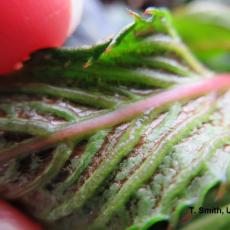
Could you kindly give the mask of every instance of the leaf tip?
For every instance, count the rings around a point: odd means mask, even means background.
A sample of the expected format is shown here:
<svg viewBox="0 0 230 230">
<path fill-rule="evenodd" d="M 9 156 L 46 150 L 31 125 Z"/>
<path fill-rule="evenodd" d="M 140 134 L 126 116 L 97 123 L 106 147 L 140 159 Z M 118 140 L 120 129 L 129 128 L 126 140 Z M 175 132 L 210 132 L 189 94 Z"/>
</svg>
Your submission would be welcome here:
<svg viewBox="0 0 230 230">
<path fill-rule="evenodd" d="M 140 21 L 141 20 L 141 16 L 137 13 L 131 10 L 128 10 L 128 12 L 135 20 L 136 21 Z"/>
<path fill-rule="evenodd" d="M 83 69 L 86 69 L 92 65 L 92 59 L 90 59 L 84 64 L 83 65 Z"/>
</svg>

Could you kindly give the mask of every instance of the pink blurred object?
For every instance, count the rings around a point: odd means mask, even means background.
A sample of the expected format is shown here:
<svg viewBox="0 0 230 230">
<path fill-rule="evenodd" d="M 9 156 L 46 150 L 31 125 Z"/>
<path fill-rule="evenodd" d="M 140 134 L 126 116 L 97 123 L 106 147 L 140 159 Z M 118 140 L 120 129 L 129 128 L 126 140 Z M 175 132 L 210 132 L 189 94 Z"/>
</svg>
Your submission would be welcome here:
<svg viewBox="0 0 230 230">
<path fill-rule="evenodd" d="M 28 59 L 31 53 L 40 49 L 61 46 L 69 35 L 73 32 L 79 22 L 81 14 L 83 0 L 41 0 L 37 1 L 31 0 L 1 0 L 0 5 L 0 74 L 7 74 L 21 67 L 23 61 Z"/>
<path fill-rule="evenodd" d="M 0 200 L 0 230 L 42 230 L 42 227 L 38 224 L 32 220 L 12 206 L 5 201 L 4 200 Z"/>
</svg>

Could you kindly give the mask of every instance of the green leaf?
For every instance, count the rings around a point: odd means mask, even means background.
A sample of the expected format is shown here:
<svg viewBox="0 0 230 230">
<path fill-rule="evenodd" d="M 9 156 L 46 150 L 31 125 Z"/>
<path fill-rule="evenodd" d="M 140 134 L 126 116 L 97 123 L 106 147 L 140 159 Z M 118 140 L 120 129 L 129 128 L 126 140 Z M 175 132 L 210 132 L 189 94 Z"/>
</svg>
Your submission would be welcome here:
<svg viewBox="0 0 230 230">
<path fill-rule="evenodd" d="M 183 43 L 175 30 L 169 12 L 164 9 L 149 8 L 150 17 L 142 17 L 133 13 L 136 21 L 128 26 L 112 39 L 92 47 L 71 50 L 63 49 L 53 49 L 41 51 L 33 55 L 32 59 L 26 63 L 23 69 L 9 77 L 0 79 L 0 193 L 2 197 L 19 203 L 48 229 L 91 229 L 147 229 L 163 220 L 168 222 L 173 227 L 184 226 L 180 219 L 184 209 L 189 206 L 197 208 L 202 205 L 209 190 L 219 183 L 229 183 L 230 143 L 230 93 L 220 91 L 229 87 L 229 80 L 227 76 L 221 78 L 223 82 L 218 82 L 218 78 L 212 78 L 213 74 L 200 63 Z M 195 226 L 202 226 L 210 221 L 205 219 L 202 223 L 193 222 Z"/>
<path fill-rule="evenodd" d="M 201 61 L 211 68 L 215 70 L 224 72 L 230 70 L 229 66 L 230 54 L 230 23 L 229 14 L 230 8 L 226 3 L 226 5 L 216 2 L 194 2 L 196 3 L 191 3 L 187 6 L 183 8 L 176 10 L 174 16 L 175 25 L 179 33 L 183 39 Z"/>
</svg>

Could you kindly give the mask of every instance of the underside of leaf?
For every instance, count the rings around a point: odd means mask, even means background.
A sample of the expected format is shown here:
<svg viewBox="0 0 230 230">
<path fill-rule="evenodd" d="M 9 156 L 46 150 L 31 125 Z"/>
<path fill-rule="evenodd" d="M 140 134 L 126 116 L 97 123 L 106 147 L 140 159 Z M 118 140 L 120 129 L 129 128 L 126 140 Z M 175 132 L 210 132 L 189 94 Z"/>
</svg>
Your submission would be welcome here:
<svg viewBox="0 0 230 230">
<path fill-rule="evenodd" d="M 187 207 L 193 206 L 197 208 L 202 205 L 209 190 L 219 184 L 228 184 L 229 178 L 230 148 L 230 94 L 227 90 L 230 86 L 229 74 L 219 78 L 213 78 L 214 74 L 199 63 L 180 39 L 173 27 L 169 13 L 163 9 L 148 9 L 151 17 L 145 18 L 135 14 L 135 22 L 128 26 L 112 39 L 92 47 L 73 50 L 59 49 L 42 51 L 36 54 L 21 71 L 8 78 L 1 78 L 0 84 L 0 195 L 19 204 L 49 229 L 146 229 L 162 221 L 167 221 L 172 228 L 183 227 L 182 214 Z M 206 219 L 191 224 L 202 226 L 212 221 Z M 225 216 L 223 223 L 229 222 Z"/>
</svg>

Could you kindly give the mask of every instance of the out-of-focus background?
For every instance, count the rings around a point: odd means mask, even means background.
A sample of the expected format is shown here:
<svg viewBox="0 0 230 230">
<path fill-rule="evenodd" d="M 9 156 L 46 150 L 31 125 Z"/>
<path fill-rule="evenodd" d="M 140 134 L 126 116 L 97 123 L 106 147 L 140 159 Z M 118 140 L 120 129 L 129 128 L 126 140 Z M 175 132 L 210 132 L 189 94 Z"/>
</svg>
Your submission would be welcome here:
<svg viewBox="0 0 230 230">
<path fill-rule="evenodd" d="M 173 10 L 177 8 L 192 2 L 209 2 L 218 3 L 222 2 L 226 4 L 230 5 L 230 0 L 171 0 L 85 0 L 83 14 L 80 25 L 76 31 L 66 44 L 66 46 L 78 46 L 92 44 L 97 42 L 102 39 L 105 39 L 109 36 L 111 36 L 116 33 L 124 26 L 133 20 L 128 13 L 128 8 L 140 12 L 148 7 L 154 6 L 159 7 L 167 7 Z M 206 11 L 205 7 L 203 10 Z"/>
<path fill-rule="evenodd" d="M 68 41 L 66 45 L 69 46 L 78 46 L 95 43 L 102 39 L 106 39 L 106 37 L 110 36 L 115 33 L 119 31 L 123 27 L 133 20 L 128 13 L 128 9 L 137 11 L 141 11 L 148 7 L 152 6 L 173 8 L 184 3 L 189 2 L 189 0 L 126 0 L 84 0 L 84 6 L 83 15 L 80 26 L 74 34 Z"/>
</svg>

